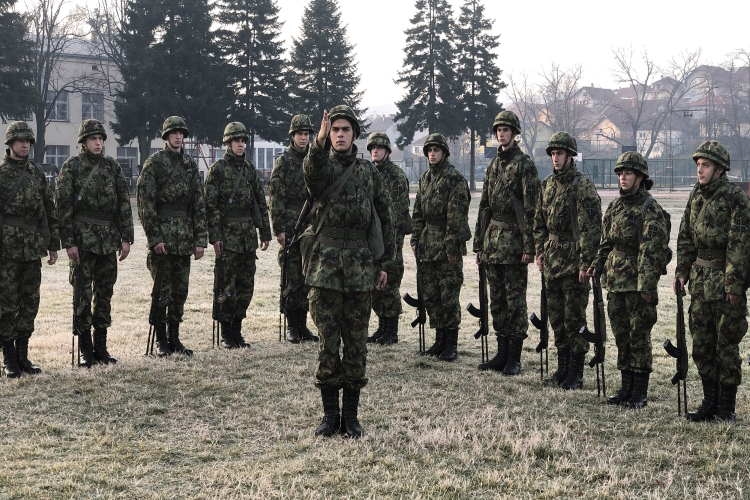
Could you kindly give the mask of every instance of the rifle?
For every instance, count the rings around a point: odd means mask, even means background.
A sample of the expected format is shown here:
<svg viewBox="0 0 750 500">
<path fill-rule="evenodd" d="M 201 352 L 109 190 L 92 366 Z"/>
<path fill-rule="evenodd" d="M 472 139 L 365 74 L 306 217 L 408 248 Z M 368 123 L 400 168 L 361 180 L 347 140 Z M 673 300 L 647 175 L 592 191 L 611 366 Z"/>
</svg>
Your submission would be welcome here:
<svg viewBox="0 0 750 500">
<path fill-rule="evenodd" d="M 480 307 L 476 308 L 471 302 L 467 307 L 467 310 L 471 315 L 480 320 L 480 328 L 474 335 L 474 339 L 480 339 L 481 343 L 481 355 L 482 363 L 489 362 L 488 332 L 489 334 L 489 316 L 487 290 L 487 281 L 486 268 L 484 263 L 480 261 L 478 266 L 479 268 L 479 301 Z"/>
<path fill-rule="evenodd" d="M 548 374 L 548 344 L 549 340 L 548 317 L 547 298 L 545 280 L 544 274 L 542 272 L 541 277 L 540 316 L 533 312 L 529 318 L 533 326 L 539 330 L 540 340 L 535 349 L 540 355 L 540 380 L 544 380 L 545 370 Z"/>
<path fill-rule="evenodd" d="M 216 257 L 215 262 L 215 273 L 213 291 L 213 297 L 212 316 L 213 320 L 212 337 L 212 347 L 219 347 L 222 334 L 222 322 L 225 321 L 224 314 L 224 304 L 226 300 L 225 289 L 225 263 L 223 257 Z"/>
<path fill-rule="evenodd" d="M 419 269 L 419 260 L 417 252 L 415 250 L 415 255 L 417 267 L 416 273 L 417 285 L 416 298 L 412 297 L 408 292 L 403 295 L 403 299 L 407 305 L 417 310 L 417 316 L 411 323 L 412 328 L 418 326 L 419 355 L 424 355 L 426 351 L 425 332 L 426 314 L 422 293 L 421 276 Z"/>
<path fill-rule="evenodd" d="M 303 231 L 303 227 L 308 219 L 310 213 L 313 207 L 313 200 L 308 195 L 298 216 L 292 231 L 288 238 L 286 239 L 283 251 L 281 274 L 279 312 L 279 342 L 283 342 L 285 338 L 285 333 L 287 329 L 288 318 L 287 317 L 287 302 L 290 291 L 287 291 L 288 279 L 287 267 L 290 253 L 294 245 L 298 244 L 299 238 Z"/>
<path fill-rule="evenodd" d="M 676 293 L 677 308 L 676 321 L 676 346 L 668 339 L 664 342 L 663 346 L 668 355 L 676 359 L 676 372 L 671 379 L 672 385 L 677 385 L 677 397 L 678 415 L 682 415 L 684 409 L 684 413 L 687 418 L 687 404 L 686 377 L 688 369 L 688 357 L 684 317 L 683 297 L 685 294 L 685 290 L 681 290 Z"/>
<path fill-rule="evenodd" d="M 149 315 L 149 330 L 147 340 L 145 356 L 153 356 L 154 345 L 156 334 L 156 329 L 165 322 L 166 304 L 164 304 L 164 299 L 162 295 L 163 263 L 162 257 L 155 254 L 152 255 L 152 261 L 155 267 L 155 275 L 151 295 L 151 303 Z"/>
<path fill-rule="evenodd" d="M 606 398 L 606 386 L 604 365 L 605 359 L 606 333 L 606 323 L 602 290 L 599 277 L 595 275 L 592 279 L 592 287 L 594 298 L 594 333 L 590 332 L 586 325 L 582 326 L 579 332 L 587 342 L 594 344 L 594 355 L 588 364 L 591 367 L 595 367 L 597 380 L 597 396 L 603 395 Z"/>
<path fill-rule="evenodd" d="M 82 330 L 77 312 L 82 295 L 82 282 L 81 278 L 82 266 L 80 259 L 78 263 L 74 268 L 73 275 L 73 296 L 72 303 L 73 307 L 72 320 L 72 332 L 71 355 L 71 367 L 74 368 L 80 365 L 80 358 L 81 354 L 80 347 L 80 341 L 76 341 Z"/>
</svg>

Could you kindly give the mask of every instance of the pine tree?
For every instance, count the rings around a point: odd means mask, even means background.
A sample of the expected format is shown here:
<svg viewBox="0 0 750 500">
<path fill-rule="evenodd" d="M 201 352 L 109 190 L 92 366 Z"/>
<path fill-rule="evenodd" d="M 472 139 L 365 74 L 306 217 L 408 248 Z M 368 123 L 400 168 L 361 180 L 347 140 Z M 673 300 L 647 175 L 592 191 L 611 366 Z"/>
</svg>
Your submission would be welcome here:
<svg viewBox="0 0 750 500">
<path fill-rule="evenodd" d="M 0 0 L 0 69 L 2 69 L 2 78 L 0 78 L 0 117 L 21 119 L 29 113 L 32 101 L 32 87 L 31 82 L 33 75 L 31 68 L 31 46 L 26 37 L 26 28 L 23 16 L 12 10 L 17 0 Z"/>
<path fill-rule="evenodd" d="M 455 45 L 452 39 L 454 27 L 452 10 L 447 0 L 417 0 L 415 4 L 416 13 L 411 20 L 412 27 L 406 30 L 406 41 L 404 63 L 404 70 L 400 72 L 396 82 L 406 87 L 406 96 L 397 103 L 398 111 L 395 118 L 400 135 L 396 142 L 400 148 L 408 145 L 417 131 L 425 129 L 431 132 L 439 132 L 449 137 L 456 137 L 463 131 L 463 123 L 459 99 L 462 93 L 455 69 Z"/>
</svg>

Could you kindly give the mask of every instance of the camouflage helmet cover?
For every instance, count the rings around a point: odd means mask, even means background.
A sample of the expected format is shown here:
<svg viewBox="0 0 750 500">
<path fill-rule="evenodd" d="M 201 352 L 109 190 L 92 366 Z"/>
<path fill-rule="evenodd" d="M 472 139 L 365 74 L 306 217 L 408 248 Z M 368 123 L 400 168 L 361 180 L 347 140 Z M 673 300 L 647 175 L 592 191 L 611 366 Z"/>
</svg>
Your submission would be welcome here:
<svg viewBox="0 0 750 500">
<path fill-rule="evenodd" d="M 444 152 L 446 158 L 450 156 L 450 152 L 446 138 L 440 133 L 434 133 L 429 135 L 424 144 L 423 148 L 423 152 L 426 157 L 428 154 L 428 150 L 430 146 L 437 146 L 441 148 Z"/>
<path fill-rule="evenodd" d="M 354 133 L 354 139 L 356 139 L 360 136 L 361 132 L 359 121 L 355 113 L 349 106 L 343 105 L 336 105 L 329 112 L 329 120 L 332 124 L 336 119 L 345 119 L 351 122 Z"/>
<path fill-rule="evenodd" d="M 392 152 L 390 140 L 387 134 L 381 132 L 377 132 L 369 135 L 367 142 L 367 150 L 370 151 L 373 147 L 378 146 L 383 147 L 387 149 L 389 153 Z"/>
<path fill-rule="evenodd" d="M 521 128 L 519 119 L 516 114 L 511 111 L 505 110 L 498 113 L 495 118 L 493 124 L 492 130 L 495 132 L 498 126 L 508 126 L 513 130 L 515 134 L 520 134 Z"/>
<path fill-rule="evenodd" d="M 166 139 L 167 135 L 171 132 L 177 130 L 183 131 L 185 137 L 189 137 L 190 133 L 187 127 L 185 119 L 179 116 L 171 116 L 166 118 L 162 126 L 161 135 L 162 139 Z"/>
<path fill-rule="evenodd" d="M 577 142 L 571 135 L 565 132 L 557 132 L 550 137 L 546 150 L 547 155 L 551 157 L 552 150 L 559 149 L 565 150 L 573 156 L 577 156 Z"/>
<path fill-rule="evenodd" d="M 302 131 L 307 131 L 312 134 L 314 131 L 311 120 L 309 115 L 303 114 L 298 114 L 292 117 L 288 134 L 290 136 L 297 132 Z"/>
<path fill-rule="evenodd" d="M 243 123 L 234 121 L 227 124 L 224 129 L 222 142 L 226 144 L 234 139 L 239 138 L 249 139 L 249 135 L 247 129 Z"/>
<path fill-rule="evenodd" d="M 106 130 L 101 122 L 95 119 L 85 119 L 81 124 L 79 129 L 78 138 L 78 143 L 84 143 L 88 137 L 96 135 L 101 135 L 104 140 L 108 139 L 107 138 Z"/>
<path fill-rule="evenodd" d="M 692 157 L 692 158 L 696 163 L 699 158 L 704 158 L 709 160 L 728 171 L 730 168 L 730 157 L 729 153 L 724 146 L 715 140 L 708 140 L 699 145 Z"/>
<path fill-rule="evenodd" d="M 627 169 L 632 170 L 641 174 L 647 178 L 649 177 L 648 170 L 648 165 L 646 160 L 639 152 L 624 152 L 617 159 L 614 171 L 617 172 L 620 170 Z"/>
<path fill-rule="evenodd" d="M 31 144 L 34 144 L 35 140 L 33 132 L 27 123 L 23 121 L 16 121 L 11 123 L 10 123 L 5 133 L 5 145 L 10 146 L 14 140 L 29 140 Z"/>
</svg>

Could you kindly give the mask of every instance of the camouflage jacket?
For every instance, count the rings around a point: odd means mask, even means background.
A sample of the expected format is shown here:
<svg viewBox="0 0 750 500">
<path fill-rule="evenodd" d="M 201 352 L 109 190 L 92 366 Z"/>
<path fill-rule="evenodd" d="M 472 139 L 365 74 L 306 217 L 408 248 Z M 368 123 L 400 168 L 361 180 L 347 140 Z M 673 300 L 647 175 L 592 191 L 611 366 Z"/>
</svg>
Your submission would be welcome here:
<svg viewBox="0 0 750 500">
<path fill-rule="evenodd" d="M 210 168 L 205 185 L 205 197 L 209 242 L 222 241 L 226 250 L 239 253 L 255 252 L 258 246 L 258 230 L 262 241 L 270 241 L 271 233 L 265 196 L 261 181 L 254 166 L 243 157 L 238 157 L 227 150 L 223 159 L 216 161 Z"/>
<path fill-rule="evenodd" d="M 541 189 L 534 218 L 534 237 L 537 255 L 543 255 L 545 276 L 550 279 L 571 275 L 577 275 L 579 271 L 586 271 L 595 259 L 601 235 L 601 201 L 595 187 L 590 180 L 577 170 L 574 162 L 558 172 L 554 172 L 542 182 Z"/>
<path fill-rule="evenodd" d="M 439 164 L 430 166 L 420 179 L 412 214 L 413 231 L 411 238 L 411 245 L 421 261 L 432 261 L 445 260 L 448 256 L 457 257 L 466 255 L 466 242 L 472 237 L 468 222 L 468 214 L 470 202 L 470 193 L 466 179 L 445 159 Z"/>
<path fill-rule="evenodd" d="M 270 185 L 271 216 L 274 234 L 291 233 L 307 197 L 307 193 L 302 166 L 307 150 L 300 152 L 290 145 L 281 157 L 276 158 L 271 176 Z"/>
<path fill-rule="evenodd" d="M 481 252 L 484 261 L 496 264 L 520 264 L 522 254 L 534 255 L 535 250 L 533 236 L 534 216 L 540 184 L 536 167 L 530 158 L 515 145 L 507 150 L 498 149 L 498 155 L 487 168 L 481 197 L 473 247 L 475 252 Z M 483 219 L 487 221 L 488 227 L 482 232 L 481 224 Z"/>
<path fill-rule="evenodd" d="M 123 242 L 132 243 L 134 238 L 133 221 L 128 187 L 119 164 L 111 157 L 82 152 L 77 156 L 68 159 L 63 165 L 57 180 L 56 202 L 60 228 L 62 248 L 74 247 L 100 255 L 106 255 L 116 252 Z"/>
<path fill-rule="evenodd" d="M 160 242 L 165 243 L 168 253 L 175 255 L 191 255 L 196 247 L 205 247 L 207 236 L 205 207 L 200 175 L 194 160 L 182 152 L 176 153 L 169 150 L 165 148 L 146 159 L 138 180 L 137 189 L 138 212 L 148 241 L 148 247 L 152 248 Z"/>
<path fill-rule="evenodd" d="M 677 277 L 688 280 L 691 295 L 707 301 L 723 299 L 725 293 L 743 295 L 747 287 L 746 281 L 750 265 L 750 206 L 747 195 L 738 187 L 730 184 L 724 175 L 706 185 L 696 185 L 688 201 L 680 226 L 677 243 Z"/>
<path fill-rule="evenodd" d="M 384 184 L 390 195 L 391 205 L 394 221 L 395 230 L 397 235 L 402 235 L 411 234 L 412 230 L 412 223 L 409 211 L 410 206 L 409 193 L 409 182 L 402 169 L 389 160 L 375 165 L 383 180 Z"/>
<path fill-rule="evenodd" d="M 664 218 L 661 207 L 642 185 L 639 190 L 631 193 L 624 194 L 610 203 L 603 218 L 602 238 L 594 265 L 598 269 L 604 269 L 604 278 L 602 284 L 611 292 L 656 292 L 658 281 L 671 257 L 666 257 L 663 251 L 669 241 L 668 221 Z"/>
<path fill-rule="evenodd" d="M 395 249 L 393 219 L 391 212 L 389 195 L 380 176 L 369 161 L 357 158 L 355 145 L 350 154 L 341 154 L 329 149 L 328 145 L 321 149 L 314 140 L 304 161 L 304 174 L 306 186 L 314 199 L 319 200 L 328 187 L 337 180 L 348 167 L 356 169 L 347 180 L 336 197 L 332 201 L 320 200 L 312 216 L 313 227 L 321 227 L 312 249 L 306 280 L 306 285 L 346 292 L 356 292 L 369 291 L 373 289 L 377 271 L 391 269 Z M 376 263 L 366 241 L 368 228 L 371 222 L 373 206 L 381 221 L 385 252 L 380 261 Z M 325 221 L 319 218 L 325 214 Z"/>
<path fill-rule="evenodd" d="M 8 154 L 0 165 L 0 254 L 5 260 L 26 262 L 36 260 L 46 255 L 48 251 L 60 250 L 58 222 L 53 199 L 53 191 L 41 169 L 29 160 L 14 160 Z"/>
</svg>

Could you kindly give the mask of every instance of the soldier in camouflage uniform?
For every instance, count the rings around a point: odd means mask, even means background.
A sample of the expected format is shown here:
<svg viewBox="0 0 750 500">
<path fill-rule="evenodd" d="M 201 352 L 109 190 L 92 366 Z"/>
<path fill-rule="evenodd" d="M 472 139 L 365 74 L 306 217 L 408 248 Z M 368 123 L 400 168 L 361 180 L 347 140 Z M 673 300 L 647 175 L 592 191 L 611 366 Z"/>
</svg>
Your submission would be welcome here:
<svg viewBox="0 0 750 500">
<path fill-rule="evenodd" d="M 545 280 L 548 312 L 550 323 L 554 332 L 558 363 L 557 370 L 549 379 L 545 380 L 545 385 L 555 385 L 567 390 L 582 388 L 585 354 L 588 350 L 588 343 L 578 332 L 586 323 L 586 310 L 589 292 L 589 279 L 587 271 L 596 256 L 601 234 L 601 200 L 592 182 L 576 169 L 577 145 L 575 139 L 565 132 L 557 132 L 551 137 L 545 152 L 552 158 L 553 173 L 543 181 L 534 220 L 534 235 L 536 250 L 536 263 Z"/>
<path fill-rule="evenodd" d="M 309 143 L 313 130 L 309 115 L 299 114 L 292 118 L 288 134 L 290 139 L 290 145 L 284 153 L 275 160 L 270 182 L 271 217 L 274 234 L 280 246 L 278 261 L 282 271 L 281 295 L 280 299 L 282 309 L 288 320 L 288 340 L 293 343 L 319 340 L 307 327 L 308 302 L 307 297 L 308 290 L 305 285 L 302 270 L 302 261 L 298 242 L 290 242 L 294 227 L 307 197 L 302 166 L 303 161 L 309 149 Z M 287 242 L 291 245 L 288 249 Z"/>
<path fill-rule="evenodd" d="M 392 268 L 386 270 L 389 278 L 385 290 L 374 290 L 373 295 L 373 310 L 378 317 L 379 325 L 375 333 L 367 339 L 368 344 L 374 342 L 384 345 L 394 344 L 398 342 L 398 320 L 402 310 L 400 293 L 399 288 L 404 274 L 403 251 L 404 236 L 411 233 L 411 218 L 409 212 L 409 182 L 403 171 L 390 160 L 391 147 L 389 137 L 383 133 L 373 133 L 368 137 L 367 148 L 371 155 L 371 159 L 383 179 L 384 184 L 390 195 L 392 213 L 394 218 L 395 238 L 395 254 Z"/>
<path fill-rule="evenodd" d="M 117 276 L 117 252 L 121 262 L 128 256 L 134 236 L 132 215 L 128 187 L 119 164 L 113 158 L 104 155 L 104 142 L 107 137 L 105 129 L 99 121 L 90 119 L 82 122 L 78 136 L 81 152 L 64 163 L 57 181 L 56 203 L 60 225 L 61 243 L 66 250 L 70 263 L 70 282 L 74 289 L 74 296 L 79 301 L 74 306 L 77 319 L 79 344 L 83 366 L 90 367 L 95 363 L 109 364 L 118 362 L 107 351 L 107 330 L 111 324 L 111 300 Z M 92 346 L 91 328 L 93 324 L 94 329 Z"/>
<path fill-rule="evenodd" d="M 221 260 L 224 265 L 215 267 L 215 273 L 220 273 L 222 267 L 224 276 L 214 276 L 223 283 L 221 303 L 222 345 L 227 348 L 249 347 L 243 337 L 241 327 L 253 295 L 259 233 L 261 250 L 267 250 L 271 237 L 271 233 L 265 196 L 261 181 L 255 168 L 245 155 L 249 135 L 245 126 L 239 122 L 231 122 L 224 128 L 223 141 L 227 148 L 224 157 L 211 165 L 205 185 L 205 197 L 209 242 L 213 245 L 217 261 Z"/>
<path fill-rule="evenodd" d="M 169 116 L 163 123 L 161 135 L 165 142 L 164 149 L 150 156 L 145 162 L 138 180 L 137 191 L 138 211 L 147 240 L 149 250 L 147 265 L 154 280 L 159 277 L 162 286 L 159 295 L 167 298 L 167 325 L 161 324 L 156 327 L 155 334 L 160 357 L 178 353 L 189 356 L 193 353 L 180 342 L 179 329 L 188 292 L 191 254 L 197 260 L 203 257 L 207 237 L 205 205 L 200 175 L 195 161 L 183 151 L 183 140 L 190 135 L 185 122 L 180 116 Z"/>
<path fill-rule="evenodd" d="M 467 254 L 466 243 L 471 237 L 468 219 L 470 193 L 466 179 L 447 161 L 450 153 L 446 139 L 442 134 L 430 134 L 424 144 L 423 151 L 428 160 L 429 169 L 421 176 L 412 215 L 413 231 L 410 243 L 418 263 L 421 285 L 421 293 L 429 319 L 429 325 L 436 330 L 436 342 L 427 350 L 427 354 L 437 356 L 442 361 L 456 361 L 458 336 L 461 319 L 460 292 L 463 282 L 463 256 Z"/>
<path fill-rule="evenodd" d="M 666 266 L 671 259 L 671 252 L 668 247 L 670 228 L 669 216 L 649 193 L 653 183 L 648 174 L 648 165 L 643 156 L 636 152 L 627 152 L 620 155 L 616 162 L 615 170 L 619 180 L 620 196 L 609 205 L 603 219 L 602 237 L 596 258 L 588 274 L 592 276 L 603 274 L 603 287 L 607 288 L 608 314 L 618 350 L 618 368 L 621 372 L 622 384 L 617 393 L 608 399 L 608 404 L 616 404 L 635 409 L 643 408 L 647 403 L 649 376 L 652 369 L 651 330 L 657 319 L 657 286 L 660 276 L 666 273 Z"/>
<path fill-rule="evenodd" d="M 708 141 L 701 144 L 693 155 L 697 168 L 697 183 L 689 199 L 681 222 L 677 244 L 677 262 L 675 291 L 679 293 L 689 284 L 691 299 L 689 314 L 690 332 L 693 339 L 693 357 L 701 378 L 704 396 L 702 403 L 696 412 L 688 413 L 688 419 L 694 421 L 720 420 L 733 422 L 735 418 L 735 406 L 737 387 L 741 381 L 741 360 L 738 347 L 747 330 L 746 292 L 750 250 L 750 208 L 747 196 L 741 189 L 728 181 L 726 173 L 730 168 L 730 155 L 718 141 Z"/>
<path fill-rule="evenodd" d="M 305 261 L 306 283 L 310 288 L 309 297 L 311 314 L 321 336 L 317 382 L 320 389 L 325 416 L 314 434 L 328 436 L 340 431 L 351 437 L 361 437 L 362 429 L 357 418 L 360 390 L 367 382 L 365 375 L 367 330 L 371 308 L 371 293 L 374 286 L 381 291 L 387 284 L 387 273 L 383 270 L 391 268 L 394 250 L 394 231 L 388 192 L 369 161 L 357 158 L 357 149 L 353 142 L 360 134 L 359 122 L 351 108 L 339 105 L 324 113 L 319 132 L 304 161 L 305 184 L 316 202 L 313 211 L 312 226 L 306 232 L 306 238 L 314 239 Z M 383 255 L 376 261 L 368 243 L 368 228 L 372 222 L 374 209 L 382 224 Z M 339 390 L 343 387 L 341 419 L 339 419 Z M 343 359 L 338 353 L 343 340 Z"/>
<path fill-rule="evenodd" d="M 11 122 L 7 128 L 5 137 L 6 155 L 0 166 L 0 255 L 2 259 L 0 274 L 0 341 L 2 345 L 5 377 L 18 378 L 22 373 L 37 374 L 41 369 L 28 359 L 28 346 L 30 337 L 34 329 L 34 322 L 39 308 L 41 275 L 41 256 L 49 255 L 48 264 L 56 263 L 59 246 L 59 235 L 52 190 L 42 170 L 28 158 L 31 146 L 34 142 L 34 134 L 25 122 Z"/>
<path fill-rule="evenodd" d="M 534 260 L 535 250 L 533 236 L 534 215 L 540 184 L 536 167 L 530 157 L 521 151 L 515 139 L 522 130 L 517 116 L 512 111 L 503 111 L 497 114 L 493 123 L 493 132 L 499 143 L 497 156 L 487 168 L 481 197 L 473 247 L 477 255 L 477 262 L 483 262 L 487 267 L 492 318 L 498 345 L 498 353 L 490 360 L 477 366 L 481 370 L 501 371 L 505 375 L 517 375 L 521 370 L 521 356 L 523 341 L 528 330 L 526 296 L 528 271 L 526 266 Z"/>
</svg>

